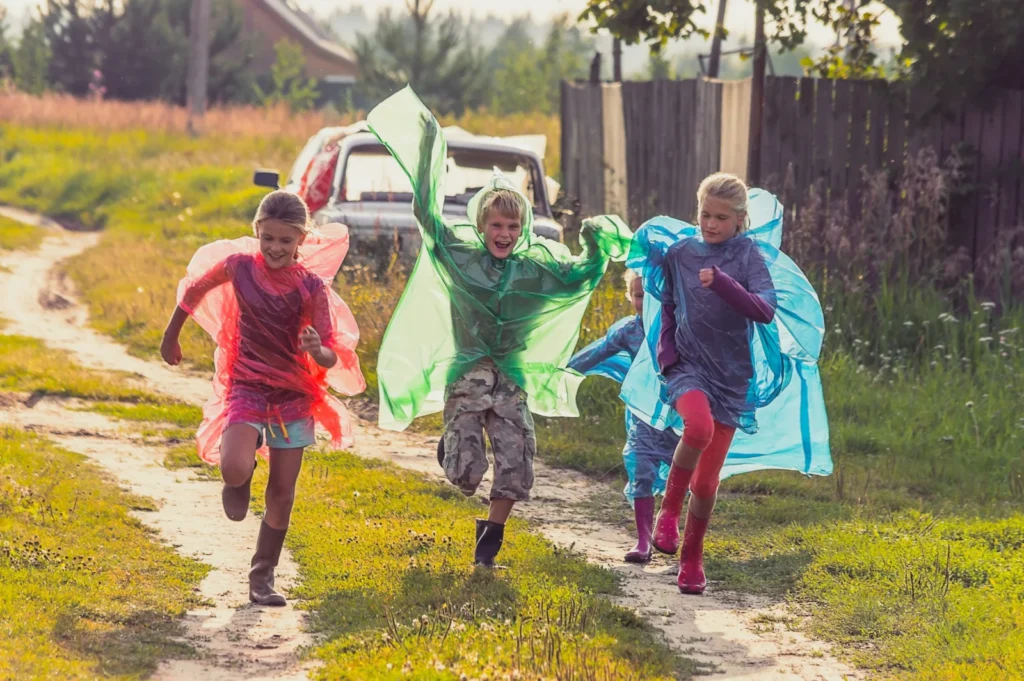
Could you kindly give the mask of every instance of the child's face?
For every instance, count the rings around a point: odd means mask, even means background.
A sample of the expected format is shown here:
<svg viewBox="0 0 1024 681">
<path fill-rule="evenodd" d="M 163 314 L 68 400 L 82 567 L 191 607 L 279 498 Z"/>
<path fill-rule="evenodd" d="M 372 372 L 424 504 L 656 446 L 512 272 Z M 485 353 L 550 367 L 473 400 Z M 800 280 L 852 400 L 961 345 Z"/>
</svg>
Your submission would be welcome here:
<svg viewBox="0 0 1024 681">
<path fill-rule="evenodd" d="M 505 259 L 510 256 L 522 233 L 521 218 L 509 216 L 494 210 L 489 210 L 480 229 L 484 239 L 485 246 L 492 256 L 498 259 Z"/>
<path fill-rule="evenodd" d="M 705 242 L 712 244 L 722 243 L 736 236 L 745 214 L 735 212 L 727 202 L 714 197 L 708 196 L 703 201 L 700 214 L 700 227 Z"/>
<path fill-rule="evenodd" d="M 280 269 L 294 264 L 299 247 L 305 239 L 305 233 L 295 227 L 274 219 L 268 219 L 260 222 L 258 226 L 258 234 L 261 252 L 267 264 L 270 269 Z"/>
<path fill-rule="evenodd" d="M 644 292 L 642 279 L 638 277 L 630 281 L 628 295 L 635 311 L 638 315 L 642 314 L 643 310 Z"/>
</svg>

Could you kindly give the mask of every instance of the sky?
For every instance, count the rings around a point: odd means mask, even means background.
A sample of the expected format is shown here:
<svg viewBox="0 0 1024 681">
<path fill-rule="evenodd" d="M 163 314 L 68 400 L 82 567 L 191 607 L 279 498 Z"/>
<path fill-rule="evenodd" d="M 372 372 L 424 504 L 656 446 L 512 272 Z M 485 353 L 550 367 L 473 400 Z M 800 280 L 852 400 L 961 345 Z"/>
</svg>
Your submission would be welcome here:
<svg viewBox="0 0 1024 681">
<path fill-rule="evenodd" d="M 536 19 L 547 19 L 562 13 L 568 13 L 576 17 L 586 5 L 586 0 L 435 0 L 435 10 L 447 11 L 451 9 L 467 14 L 482 16 L 490 14 L 506 18 L 527 14 Z M 386 7 L 401 8 L 405 5 L 405 0 L 297 0 L 300 5 L 318 14 L 325 15 L 337 8 L 345 8 L 361 4 L 370 15 Z M 753 35 L 753 3 L 748 0 L 732 0 L 729 5 L 725 24 L 734 35 Z M 12 25 L 19 26 L 28 9 L 39 4 L 39 0 L 0 0 L 0 4 L 6 5 L 12 18 Z M 889 12 L 883 19 L 883 24 L 878 34 L 880 43 L 886 45 L 898 44 L 898 24 Z M 835 36 L 831 31 L 821 26 L 811 27 L 810 37 L 813 42 L 819 44 L 830 44 Z M 697 23 L 709 28 L 713 25 L 713 9 Z M 713 0 L 707 3 L 710 8 L 718 7 Z"/>
</svg>

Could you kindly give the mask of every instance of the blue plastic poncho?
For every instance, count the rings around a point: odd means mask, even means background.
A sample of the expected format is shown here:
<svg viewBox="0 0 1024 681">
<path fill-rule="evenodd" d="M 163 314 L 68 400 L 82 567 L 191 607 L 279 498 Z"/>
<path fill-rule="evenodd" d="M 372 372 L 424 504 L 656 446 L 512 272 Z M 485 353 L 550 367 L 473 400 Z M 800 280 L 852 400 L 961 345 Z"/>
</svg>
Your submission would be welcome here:
<svg viewBox="0 0 1024 681">
<path fill-rule="evenodd" d="M 814 475 L 829 475 L 832 470 L 827 417 L 817 363 L 823 341 L 824 321 L 819 299 L 803 273 L 790 258 L 780 251 L 783 210 L 775 196 L 757 189 L 750 191 L 748 213 L 753 227 L 731 241 L 749 241 L 731 247 L 752 256 L 766 268 L 769 280 L 760 294 L 771 300 L 776 314 L 767 325 L 746 321 L 738 328 L 716 329 L 702 302 L 687 310 L 694 298 L 677 294 L 676 318 L 680 360 L 690 377 L 676 379 L 708 392 L 715 418 L 730 418 L 738 428 L 720 477 L 762 469 L 786 469 Z M 662 295 L 666 287 L 665 259 L 671 249 L 690 249 L 693 255 L 680 259 L 697 267 L 711 267 L 698 227 L 667 217 L 655 217 L 637 231 L 626 265 L 643 272 L 645 299 L 643 316 L 647 339 L 627 373 L 620 396 L 635 415 L 656 428 L 682 432 L 683 422 L 672 405 L 673 393 L 688 386 L 672 385 L 672 379 L 661 376 L 654 361 L 661 332 Z M 745 356 L 736 362 L 737 347 L 744 348 Z"/>
<path fill-rule="evenodd" d="M 637 418 L 627 409 L 625 414 L 626 440 L 623 450 L 624 465 L 629 479 L 622 493 L 632 503 L 636 497 L 653 496 L 664 493 L 674 451 L 680 437 L 671 430 L 658 430 Z M 603 376 L 622 383 L 634 359 L 644 344 L 645 336 L 641 317 L 634 315 L 615 322 L 604 338 L 595 341 L 573 356 L 567 367 L 588 376 Z"/>
</svg>

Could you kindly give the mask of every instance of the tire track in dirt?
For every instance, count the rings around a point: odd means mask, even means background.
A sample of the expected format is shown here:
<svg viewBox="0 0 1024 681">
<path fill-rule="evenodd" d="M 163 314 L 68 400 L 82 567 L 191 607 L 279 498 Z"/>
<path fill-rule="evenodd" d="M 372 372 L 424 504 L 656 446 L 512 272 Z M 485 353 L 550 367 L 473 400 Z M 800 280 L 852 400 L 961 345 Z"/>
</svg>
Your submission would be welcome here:
<svg viewBox="0 0 1024 681">
<path fill-rule="evenodd" d="M 626 564 L 620 559 L 633 540 L 621 527 L 595 518 L 582 507 L 601 503 L 616 515 L 628 512 L 624 504 L 612 502 L 608 487 L 577 473 L 537 465 L 533 503 L 523 504 L 516 512 L 534 523 L 553 543 L 572 548 L 622 577 L 624 594 L 619 604 L 636 610 L 663 632 L 674 647 L 715 668 L 709 679 L 729 679 L 842 681 L 866 678 L 863 674 L 832 657 L 826 644 L 811 640 L 798 631 L 758 631 L 754 620 L 786 614 L 782 606 L 742 594 L 715 591 L 713 584 L 703 597 L 682 597 L 675 586 L 675 567 L 663 558 L 644 568 Z M 54 265 L 96 243 L 95 235 L 64 232 L 46 239 L 37 253 L 19 254 L 5 263 L 13 272 L 0 276 L 0 316 L 13 322 L 6 331 L 36 337 L 75 354 L 84 366 L 132 372 L 149 390 L 201 405 L 210 390 L 209 381 L 160 364 L 128 356 L 123 347 L 87 328 L 87 313 L 68 292 L 66 282 L 54 277 Z M 435 461 L 436 437 L 381 431 L 367 420 L 357 420 L 355 454 L 385 460 L 435 479 L 444 477 Z M 199 503 L 219 517 L 218 484 L 192 481 L 209 489 L 210 499 Z M 240 537 L 241 533 L 226 527 L 216 537 L 217 550 L 202 559 L 209 563 L 216 559 L 224 541 Z M 48 309 L 41 302 L 59 295 L 67 304 Z M 113 473 L 126 480 L 125 462 L 112 463 Z M 299 636 L 299 621 L 282 636 Z M 190 526 L 195 514 L 194 507 L 184 509 Z M 254 543 L 246 539 L 244 566 Z M 481 489 L 480 499 L 486 499 L 489 475 Z M 166 678 L 196 678 L 186 675 Z M 167 479 L 176 475 L 165 470 Z M 192 642 L 202 649 L 202 641 Z"/>
</svg>

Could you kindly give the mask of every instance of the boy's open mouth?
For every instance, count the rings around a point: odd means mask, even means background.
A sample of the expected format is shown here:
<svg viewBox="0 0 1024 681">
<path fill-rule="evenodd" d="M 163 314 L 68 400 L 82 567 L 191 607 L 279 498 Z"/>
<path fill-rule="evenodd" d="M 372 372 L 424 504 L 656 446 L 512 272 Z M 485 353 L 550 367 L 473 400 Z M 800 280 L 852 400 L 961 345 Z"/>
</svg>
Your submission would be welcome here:
<svg viewBox="0 0 1024 681">
<path fill-rule="evenodd" d="M 496 240 L 494 243 L 496 247 L 501 250 L 506 250 L 512 246 L 512 242 L 510 241 Z"/>
</svg>

